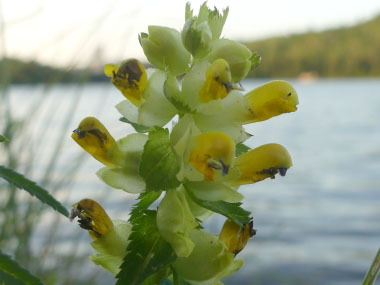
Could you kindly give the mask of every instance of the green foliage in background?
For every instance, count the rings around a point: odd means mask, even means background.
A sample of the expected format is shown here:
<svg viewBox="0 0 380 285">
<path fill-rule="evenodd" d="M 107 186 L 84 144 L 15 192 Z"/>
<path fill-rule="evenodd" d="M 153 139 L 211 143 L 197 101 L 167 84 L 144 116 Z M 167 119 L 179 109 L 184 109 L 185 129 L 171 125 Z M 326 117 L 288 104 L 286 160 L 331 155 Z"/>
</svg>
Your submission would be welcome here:
<svg viewBox="0 0 380 285">
<path fill-rule="evenodd" d="M 257 77 L 296 77 L 303 72 L 314 72 L 321 77 L 344 77 L 367 76 L 380 76 L 380 58 L 379 54 L 380 48 L 380 15 L 371 20 L 351 27 L 345 27 L 319 32 L 311 32 L 289 36 L 279 37 L 244 43 L 253 51 L 257 51 L 262 57 L 264 62 L 249 75 Z"/>
</svg>

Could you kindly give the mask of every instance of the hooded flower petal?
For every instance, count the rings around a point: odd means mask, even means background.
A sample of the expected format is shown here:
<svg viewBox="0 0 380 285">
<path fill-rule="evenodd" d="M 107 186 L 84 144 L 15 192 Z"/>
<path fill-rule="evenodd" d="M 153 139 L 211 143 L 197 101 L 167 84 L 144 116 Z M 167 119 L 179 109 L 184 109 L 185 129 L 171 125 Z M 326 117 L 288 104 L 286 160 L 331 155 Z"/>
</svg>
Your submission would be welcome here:
<svg viewBox="0 0 380 285">
<path fill-rule="evenodd" d="M 127 99 L 137 106 L 141 103 L 141 98 L 144 90 L 147 84 L 147 75 L 144 67 L 138 60 L 134 59 L 129 59 L 122 62 L 118 68 L 114 64 L 109 64 L 104 67 L 104 71 L 107 76 L 112 78 L 112 82 L 122 93 Z"/>
<path fill-rule="evenodd" d="M 79 145 L 96 159 L 102 163 L 106 165 L 113 165 L 107 153 L 110 149 L 115 143 L 115 141 L 108 131 L 100 121 L 93 117 L 87 117 L 81 121 L 77 129 L 73 131 L 72 137 Z"/>
<path fill-rule="evenodd" d="M 248 103 L 251 108 L 251 116 L 245 123 L 257 122 L 269 119 L 269 118 L 285 113 L 293 112 L 297 110 L 297 106 L 299 102 L 298 99 L 297 93 L 293 87 L 286 81 L 280 80 L 276 80 L 267 83 L 249 92 L 245 97 Z"/>
<path fill-rule="evenodd" d="M 230 69 L 228 63 L 223 59 L 216 59 L 207 70 L 206 75 L 206 80 L 199 92 L 200 102 L 204 103 L 208 102 L 212 100 L 225 98 L 231 90 L 232 86 Z"/>
<path fill-rule="evenodd" d="M 275 176 L 278 172 L 283 177 L 286 173 L 287 169 L 292 166 L 292 162 L 289 152 L 281 145 L 272 143 L 258 147 L 247 152 L 235 159 L 235 167 L 239 168 L 241 176 L 232 183 L 233 185 L 250 184 L 269 178 L 275 178 Z"/>
<path fill-rule="evenodd" d="M 90 236 L 95 240 L 99 238 L 108 232 L 112 227 L 113 229 L 113 224 L 111 220 L 100 204 L 93 200 L 89 199 L 84 199 L 73 205 L 73 207 L 70 216 L 70 221 L 77 217 L 79 218 L 79 222 L 80 226 L 88 231 Z"/>
<path fill-rule="evenodd" d="M 249 239 L 256 234 L 256 230 L 253 229 L 253 222 L 252 220 L 248 223 L 241 227 L 232 221 L 227 219 L 223 226 L 222 230 L 219 236 L 219 240 L 223 242 L 227 247 L 228 252 L 230 252 L 236 255 L 245 247 Z"/>
</svg>

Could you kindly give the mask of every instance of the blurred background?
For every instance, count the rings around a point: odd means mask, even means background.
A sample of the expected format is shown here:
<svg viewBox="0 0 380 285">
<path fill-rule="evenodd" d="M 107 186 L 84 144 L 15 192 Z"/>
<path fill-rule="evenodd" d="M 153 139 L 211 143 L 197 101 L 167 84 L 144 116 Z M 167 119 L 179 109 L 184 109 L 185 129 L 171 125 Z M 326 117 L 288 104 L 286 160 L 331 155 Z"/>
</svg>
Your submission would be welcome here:
<svg viewBox="0 0 380 285">
<path fill-rule="evenodd" d="M 241 84 L 248 91 L 274 78 L 289 80 L 298 92 L 300 104 L 297 112 L 280 116 L 268 121 L 245 126 L 254 136 L 246 142 L 251 148 L 270 142 L 282 143 L 291 153 L 294 165 L 286 176 L 243 187 L 244 208 L 253 212 L 257 235 L 238 256 L 246 261 L 245 266 L 232 277 L 225 279 L 225 284 L 357 284 L 361 282 L 380 245 L 380 65 L 380 2 L 376 0 L 348 1 L 234 1 L 208 1 L 209 7 L 231 8 L 222 36 L 243 42 L 262 57 L 262 63 Z M 0 144 L 0 164 L 13 168 L 42 185 L 69 209 L 74 202 L 86 197 L 99 201 L 112 218 L 126 219 L 136 196 L 106 186 L 94 174 L 102 166 L 78 147 L 69 136 L 84 116 L 97 116 L 117 139 L 133 131 L 128 125 L 118 121 L 119 115 L 113 106 L 124 98 L 103 74 L 103 65 L 134 57 L 147 62 L 136 38 L 140 32 L 147 32 L 148 24 L 168 26 L 181 30 L 184 22 L 185 1 L 112 1 L 0 0 L 0 133 L 8 138 L 10 142 Z M 0 180 L 0 249 L 14 257 L 47 284 L 114 284 L 113 276 L 88 260 L 92 250 L 88 234 L 35 199 Z M 206 224 L 207 229 L 215 233 L 220 231 L 224 218 L 215 214 Z M 191 1 L 196 12 L 203 1 Z M 0 281 L 6 278 L 0 274 Z"/>
</svg>

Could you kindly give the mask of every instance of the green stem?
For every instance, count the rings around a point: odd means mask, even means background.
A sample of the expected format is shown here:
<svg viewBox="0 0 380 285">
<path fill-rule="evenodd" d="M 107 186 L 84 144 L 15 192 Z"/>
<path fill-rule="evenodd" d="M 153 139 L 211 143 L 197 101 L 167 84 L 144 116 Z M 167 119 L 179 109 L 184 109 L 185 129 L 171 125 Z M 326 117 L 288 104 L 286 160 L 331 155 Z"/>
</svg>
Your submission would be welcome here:
<svg viewBox="0 0 380 285">
<path fill-rule="evenodd" d="M 380 247 L 376 255 L 376 256 L 373 261 L 370 268 L 365 276 L 363 281 L 362 284 L 365 285 L 371 285 L 375 282 L 378 275 L 380 271 Z"/>
</svg>

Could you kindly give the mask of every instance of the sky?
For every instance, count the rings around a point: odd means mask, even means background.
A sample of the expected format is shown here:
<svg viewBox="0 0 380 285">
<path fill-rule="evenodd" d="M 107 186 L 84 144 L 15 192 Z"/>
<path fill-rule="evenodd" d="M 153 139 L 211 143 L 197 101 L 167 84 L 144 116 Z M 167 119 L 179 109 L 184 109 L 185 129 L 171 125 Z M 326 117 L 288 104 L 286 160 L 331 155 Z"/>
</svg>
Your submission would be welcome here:
<svg viewBox="0 0 380 285">
<path fill-rule="evenodd" d="M 184 13 L 186 1 L 150 0 L 129 1 L 123 0 L 64 0 L 0 0 L 0 56 L 10 56 L 68 68 L 80 66 L 95 66 L 104 64 L 105 62 L 116 63 L 123 59 L 132 58 L 144 59 L 144 55 L 137 39 L 140 32 L 147 32 L 148 25 L 168 26 L 181 30 L 184 23 Z M 380 13 L 380 0 L 349 1 L 345 0 L 322 0 L 316 1 L 294 0 L 269 0 L 263 1 L 245 0 L 221 1 L 208 1 L 208 7 L 216 7 L 220 10 L 229 6 L 230 13 L 221 36 L 236 40 L 253 40 L 308 31 L 319 31 L 330 28 L 350 25 L 367 20 Z M 189 1 L 196 13 L 203 1 Z"/>
</svg>

